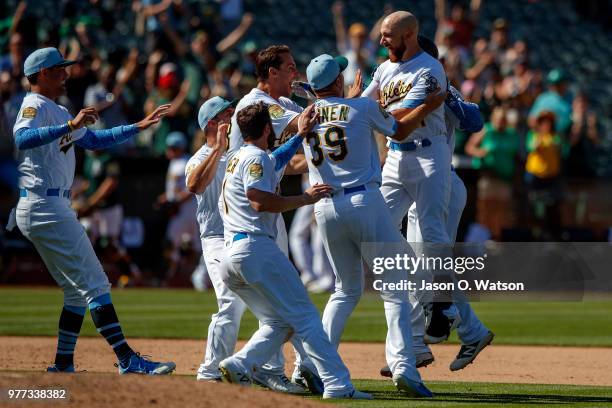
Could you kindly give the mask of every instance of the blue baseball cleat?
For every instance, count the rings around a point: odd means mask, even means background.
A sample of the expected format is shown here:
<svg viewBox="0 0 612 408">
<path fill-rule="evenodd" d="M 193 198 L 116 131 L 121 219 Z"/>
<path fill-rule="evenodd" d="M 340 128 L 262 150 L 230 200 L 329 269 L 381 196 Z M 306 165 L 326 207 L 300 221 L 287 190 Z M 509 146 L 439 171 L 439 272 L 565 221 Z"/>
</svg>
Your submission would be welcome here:
<svg viewBox="0 0 612 408">
<path fill-rule="evenodd" d="M 433 393 L 421 382 L 412 380 L 402 375 L 396 375 L 393 377 L 393 381 L 398 390 L 406 393 L 413 397 L 426 397 L 428 398 L 433 397 Z"/>
<path fill-rule="evenodd" d="M 128 374 L 132 373 L 135 374 L 158 375 L 164 375 L 172 373 L 176 367 L 175 362 L 156 362 L 152 361 L 147 358 L 137 353 L 131 356 L 125 367 L 122 363 L 117 364 L 119 370 L 119 374 Z"/>
<path fill-rule="evenodd" d="M 74 365 L 70 365 L 63 369 L 58 368 L 54 363 L 53 365 L 48 367 L 46 371 L 48 372 L 55 373 L 74 373 L 75 371 Z"/>
</svg>

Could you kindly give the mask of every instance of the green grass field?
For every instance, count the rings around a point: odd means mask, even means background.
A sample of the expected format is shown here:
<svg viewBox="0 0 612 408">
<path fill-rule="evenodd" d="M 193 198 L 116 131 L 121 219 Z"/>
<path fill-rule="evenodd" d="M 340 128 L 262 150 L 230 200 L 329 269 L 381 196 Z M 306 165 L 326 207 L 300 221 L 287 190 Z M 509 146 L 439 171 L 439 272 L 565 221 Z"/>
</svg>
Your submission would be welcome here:
<svg viewBox="0 0 612 408">
<path fill-rule="evenodd" d="M 476 302 L 472 305 L 480 317 L 496 334 L 496 344 L 599 346 L 612 346 L 612 300 L 578 302 Z M 113 290 L 113 300 L 126 333 L 131 337 L 170 338 L 204 338 L 211 314 L 216 311 L 216 301 L 213 292 L 200 293 L 189 290 L 141 289 Z M 56 335 L 57 322 L 63 299 L 61 291 L 56 288 L 0 288 L 0 335 Z M 386 326 L 381 299 L 374 293 L 366 293 L 347 325 L 342 341 L 384 342 Z M 246 339 L 255 330 L 257 323 L 248 311 L 241 324 L 240 337 Z M 85 319 L 83 334 L 87 336 L 96 335 L 91 319 Z M 329 295 L 315 295 L 312 299 L 321 311 Z"/>
<path fill-rule="evenodd" d="M 472 304 L 481 318 L 496 334 L 495 344 L 581 346 L 612 346 L 612 300 L 578 302 L 477 302 Z M 574 407 L 612 407 L 612 387 L 484 383 L 428 382 L 436 398 L 427 400 L 406 398 L 398 394 L 390 381 L 356 380 L 357 389 L 374 393 L 375 401 L 340 401 L 331 404 L 352 407 L 383 407 L 395 408 L 400 406 L 441 408 L 454 407 L 523 407 L 527 406 Z M 204 339 L 211 314 L 215 312 L 216 302 L 213 292 L 200 293 L 190 290 L 132 289 L 113 291 L 113 300 L 125 330 L 130 337 Z M 62 303 L 62 292 L 56 288 L 0 288 L 0 335 L 56 335 L 57 320 Z M 348 322 L 343 341 L 383 342 L 386 330 L 382 304 L 377 294 L 367 293 Z M 257 322 L 248 311 L 241 325 L 240 337 L 245 339 L 257 328 Z M 88 336 L 97 336 L 90 318 L 86 319 L 82 334 Z M 321 310 L 329 295 L 315 295 L 312 299 Z"/>
<path fill-rule="evenodd" d="M 454 407 L 480 407 L 484 408 L 495 407 L 524 407 L 528 406 L 567 407 L 599 407 L 612 406 L 612 387 L 597 387 L 553 385 L 505 384 L 483 383 L 441 382 L 428 382 L 428 385 L 435 395 L 433 399 L 409 399 L 401 396 L 389 381 L 358 380 L 354 382 L 358 389 L 374 393 L 375 401 L 344 401 L 336 404 L 348 407 L 373 407 L 380 408 L 413 407 L 445 408 Z"/>
</svg>

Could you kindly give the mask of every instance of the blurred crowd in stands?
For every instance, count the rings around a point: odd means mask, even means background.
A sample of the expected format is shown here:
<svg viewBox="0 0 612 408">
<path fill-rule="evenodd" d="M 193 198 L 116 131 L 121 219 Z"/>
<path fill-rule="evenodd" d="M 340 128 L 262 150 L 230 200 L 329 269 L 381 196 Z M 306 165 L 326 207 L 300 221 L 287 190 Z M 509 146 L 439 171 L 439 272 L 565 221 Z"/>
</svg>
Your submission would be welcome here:
<svg viewBox="0 0 612 408">
<path fill-rule="evenodd" d="M 295 9 L 303 20 L 318 19 L 321 13 L 332 22 L 327 34 L 335 38 L 336 48 L 324 51 L 343 54 L 350 61 L 344 77 L 349 86 L 360 69 L 367 84 L 376 66 L 387 58 L 386 50 L 379 45 L 379 26 L 383 17 L 396 9 L 411 9 L 411 2 L 383 4 L 371 19 L 359 20 L 354 5 L 364 6 L 362 1 L 316 2 L 319 7 L 309 9 L 303 0 L 295 3 L 270 0 L 132 0 L 60 0 L 56 1 L 8 1 L 0 9 L 0 220 L 5 218 L 16 197 L 16 165 L 13 158 L 12 128 L 28 85 L 22 74 L 24 60 L 31 51 L 42 46 L 57 46 L 67 58 L 80 61 L 70 68 L 66 95 L 58 102 L 75 113 L 85 106 L 94 106 L 100 113 L 99 129 L 133 122 L 161 103 L 172 103 L 172 111 L 160 125 L 109 151 L 81 153 L 73 195 L 76 209 L 100 248 L 114 248 L 112 260 L 132 276 L 140 276 L 139 268 L 124 248 L 136 247 L 150 237 L 148 226 L 123 216 L 123 206 L 141 199 L 118 187 L 128 175 L 121 165 L 127 161 L 158 158 L 166 175 L 165 189 L 162 177 L 151 206 L 168 219 L 167 232 L 158 233 L 158 239 L 168 238 L 166 269 L 173 275 L 180 266 L 181 258 L 178 248 L 189 247 L 196 260 L 199 249 L 195 216 L 181 228 L 177 219 L 191 219 L 194 198 L 186 192 L 181 167 L 189 156 L 205 142 L 195 116 L 200 105 L 212 95 L 236 100 L 256 85 L 255 64 L 258 49 L 274 43 L 317 43 L 316 35 L 292 30 Z M 465 181 L 475 191 L 467 205 L 477 208 L 464 233 L 463 240 L 564 240 L 564 224 L 574 224 L 589 203 L 565 205 L 569 194 L 595 182 L 609 185 L 610 175 L 597 169 L 598 157 L 610 155 L 610 133 L 591 103 L 589 94 L 578 88 L 568 71 L 553 66 L 544 70 L 529 57 L 538 44 L 537 38 L 516 35 L 507 16 L 483 20 L 483 8 L 500 0 L 477 0 L 465 1 L 431 0 L 435 21 L 422 25 L 435 27 L 435 32 L 426 33 L 434 38 L 449 80 L 468 100 L 479 104 L 486 125 L 476 134 L 457 134 L 454 164 L 460 172 L 475 172 L 477 177 Z M 583 1 L 576 10 L 595 24 L 606 24 L 594 10 L 599 1 Z M 265 16 L 283 6 L 287 11 L 286 26 L 268 27 Z M 319 52 L 313 50 L 311 55 L 295 55 L 301 68 Z M 610 206 L 594 206 L 608 211 L 599 218 L 612 226 Z M 530 234 L 504 235 L 504 231 L 524 227 Z M 604 230 L 586 237 L 595 240 L 609 239 Z M 289 35 L 265 37 L 265 33 L 285 30 Z M 293 238 L 310 240 L 310 234 L 292 233 Z M 599 197 L 609 205 L 611 197 Z M 555 2 L 546 5 L 554 12 Z"/>
</svg>

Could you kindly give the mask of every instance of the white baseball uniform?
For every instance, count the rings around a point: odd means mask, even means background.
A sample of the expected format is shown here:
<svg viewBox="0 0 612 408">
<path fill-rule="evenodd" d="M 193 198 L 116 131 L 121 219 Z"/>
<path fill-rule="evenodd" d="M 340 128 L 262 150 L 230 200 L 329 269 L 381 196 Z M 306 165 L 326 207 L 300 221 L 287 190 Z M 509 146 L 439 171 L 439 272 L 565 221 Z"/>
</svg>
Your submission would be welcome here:
<svg viewBox="0 0 612 408">
<path fill-rule="evenodd" d="M 70 204 L 70 189 L 72 185 L 75 171 L 75 157 L 73 143 L 84 136 L 87 128 L 81 128 L 45 145 L 25 150 L 18 150 L 18 162 L 20 197 L 16 209 L 16 223 L 23 235 L 33 243 L 52 276 L 64 292 L 64 304 L 72 306 L 84 307 L 93 299 L 110 291 L 110 284 L 87 235 Z M 29 93 L 23 100 L 13 132 L 23 128 L 36 128 L 66 124 L 72 117 L 66 109 L 47 97 L 34 93 Z"/>
<path fill-rule="evenodd" d="M 238 112 L 248 106 L 262 101 L 268 105 L 271 120 L 276 139 L 275 137 L 274 147 L 278 147 L 286 141 L 293 135 L 285 130 L 292 120 L 304 109 L 288 98 L 282 96 L 277 100 L 258 88 L 254 88 L 240 100 L 237 105 L 231 120 L 231 126 L 227 156 L 229 161 L 244 143 L 239 127 L 236 120 Z M 288 238 L 283 216 L 277 218 L 278 226 L 277 242 L 282 251 L 288 256 Z M 278 171 L 279 181 L 285 170 Z"/>
<path fill-rule="evenodd" d="M 411 243 L 416 253 L 431 257 L 442 257 L 451 256 L 450 239 L 447 230 L 447 222 L 451 189 L 451 155 L 448 147 L 446 125 L 444 117 L 444 106 L 440 106 L 428 115 L 424 120 L 421 127 L 412 132 L 402 143 L 388 142 L 389 150 L 383 170 L 383 181 L 381 190 L 393 217 L 395 224 L 399 227 L 409 208 L 414 204 L 422 236 L 422 244 Z M 417 55 L 406 61 L 398 62 L 386 61 L 377 68 L 372 81 L 363 94 L 374 99 L 379 99 L 383 108 L 390 112 L 402 108 L 414 108 L 421 104 L 427 95 L 435 91 L 438 86 L 445 93 L 447 86 L 447 79 L 443 68 L 439 61 L 421 50 Z M 412 308 L 411 322 L 413 329 L 415 353 L 429 352 L 429 348 L 422 342 L 425 328 L 425 316 L 419 301 L 431 302 L 432 292 L 421 293 L 415 291 L 410 293 Z M 430 275 L 421 270 L 417 273 L 424 279 L 431 279 Z M 411 144 L 415 148 L 411 150 L 406 148 Z"/>
<path fill-rule="evenodd" d="M 221 374 L 218 368 L 219 362 L 231 355 L 234 351 L 242 316 L 246 308 L 244 302 L 225 285 L 221 278 L 220 266 L 224 247 L 223 222 L 219 213 L 218 204 L 227 161 L 225 155 L 220 159 L 214 178 L 202 194 L 196 194 L 197 206 L 196 218 L 199 225 L 204 261 L 217 298 L 218 312 L 213 314 L 208 329 L 207 340 L 204 358 L 198 370 L 198 379 L 210 380 L 220 378 Z M 185 171 L 185 175 L 187 182 L 193 169 L 205 160 L 211 154 L 212 148 L 205 144 L 188 160 Z"/>
<path fill-rule="evenodd" d="M 463 344 L 470 344 L 476 342 L 485 336 L 489 331 L 478 318 L 467 301 L 454 302 L 454 307 L 460 318 L 456 333 Z M 451 175 L 451 191 L 446 225 L 448 235 L 454 245 L 461 216 L 467 200 L 467 193 L 464 183 L 453 169 Z M 424 319 L 422 306 L 416 297 L 411 297 L 411 302 L 413 309 L 411 316 L 415 351 L 419 352 L 430 349 L 423 342 L 423 338 L 425 329 L 422 323 Z M 423 242 L 418 220 L 416 206 L 414 203 L 408 211 L 407 242 L 418 243 Z M 445 120 L 447 131 L 447 141 L 451 154 L 454 150 L 455 144 L 455 129 L 459 127 L 459 120 L 448 106 L 444 103 L 445 111 Z"/>
<path fill-rule="evenodd" d="M 350 392 L 353 388 L 348 370 L 335 349 L 331 344 L 323 328 L 318 311 L 311 302 L 295 268 L 275 242 L 276 234 L 276 219 L 280 214 L 265 212 L 258 212 L 253 209 L 246 195 L 249 188 L 275 194 L 279 180 L 275 167 L 275 159 L 266 152 L 253 145 L 244 145 L 228 163 L 220 204 L 224 225 L 226 245 L 222 267 L 223 280 L 249 307 L 260 322 L 260 328 L 243 348 L 232 357 L 247 372 L 253 373 L 253 369 L 268 361 L 290 336 L 302 340 L 305 351 L 316 368 L 324 384 L 326 394 L 331 395 L 338 393 Z"/>
<path fill-rule="evenodd" d="M 319 116 L 319 122 L 305 139 L 304 143 L 311 184 L 324 183 L 334 187 L 333 197 L 323 199 L 315 204 L 315 216 L 336 277 L 336 287 L 327 304 L 323 316 L 323 325 L 333 345 L 338 347 L 344 327 L 360 298 L 364 288 L 364 277 L 362 259 L 372 265 L 371 252 L 362 250 L 363 243 L 376 243 L 375 255 L 394 257 L 395 253 L 385 253 L 387 248 L 400 248 L 403 253 L 413 254 L 408 245 L 396 227 L 379 189 L 381 176 L 379 156 L 373 130 L 388 136 L 394 135 L 397 125 L 395 119 L 370 98 L 347 99 L 337 97 L 322 98 L 315 102 Z M 412 335 L 409 321 L 410 305 L 406 291 L 395 291 L 381 290 L 388 327 L 386 346 L 386 359 L 394 375 L 402 375 L 420 383 L 420 377 L 415 366 L 415 357 L 412 351 Z M 394 282 L 404 281 L 408 278 L 407 270 L 387 270 L 382 277 L 385 281 Z"/>
</svg>

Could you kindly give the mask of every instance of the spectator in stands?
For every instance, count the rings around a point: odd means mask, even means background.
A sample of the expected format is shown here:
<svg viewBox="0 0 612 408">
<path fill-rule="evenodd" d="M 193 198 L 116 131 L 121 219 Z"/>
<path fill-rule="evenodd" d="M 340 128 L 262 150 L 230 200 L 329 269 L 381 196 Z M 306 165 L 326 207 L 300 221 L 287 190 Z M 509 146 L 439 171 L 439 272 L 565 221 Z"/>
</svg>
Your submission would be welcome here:
<svg viewBox="0 0 612 408">
<path fill-rule="evenodd" d="M 600 143 L 601 133 L 598 122 L 597 113 L 589 108 L 589 102 L 585 93 L 579 93 L 574 99 L 572 107 L 572 124 L 569 137 L 570 152 L 566 165 L 569 177 L 584 178 L 590 178 L 595 176 L 595 163 L 598 157 L 598 147 Z"/>
<path fill-rule="evenodd" d="M 479 20 L 481 5 L 481 0 L 471 0 L 469 12 L 460 2 L 453 4 L 448 14 L 448 5 L 446 0 L 435 0 L 435 15 L 438 26 L 438 30 L 436 33 L 436 43 L 443 44 L 442 37 L 445 34 L 451 33 L 452 40 L 453 44 L 467 51 L 471 47 L 473 33 Z"/>
<path fill-rule="evenodd" d="M 466 153 L 473 157 L 473 167 L 481 170 L 478 186 L 477 218 L 479 223 L 488 227 L 494 238 L 499 239 L 503 229 L 512 226 L 513 220 L 512 183 L 515 174 L 520 142 L 515 130 L 507 127 L 506 109 L 502 107 L 495 107 L 492 113 L 490 122 L 485 124 L 481 131 L 472 135 L 468 141 L 465 148 Z"/>
<path fill-rule="evenodd" d="M 6 55 L 0 56 L 0 73 L 7 72 L 14 78 L 22 78 L 22 73 L 23 63 L 25 58 L 24 51 L 24 43 L 22 35 L 16 32 L 10 36 L 9 43 L 9 53 Z"/>
<path fill-rule="evenodd" d="M 336 44 L 339 53 L 348 59 L 348 66 L 343 72 L 346 86 L 352 85 L 355 80 L 358 70 L 365 76 L 369 76 L 375 68 L 376 62 L 376 52 L 378 48 L 377 40 L 380 32 L 380 24 L 382 20 L 391 10 L 388 6 L 386 6 L 384 15 L 374 26 L 369 33 L 367 28 L 363 23 L 357 22 L 352 24 L 347 31 L 344 20 L 344 3 L 341 1 L 335 1 L 332 6 L 332 12 L 336 37 Z"/>
<path fill-rule="evenodd" d="M 138 52 L 134 49 L 129 55 L 127 64 L 124 69 L 118 72 L 114 65 L 108 64 L 103 65 L 98 72 L 98 82 L 88 87 L 85 92 L 84 103 L 86 107 L 94 107 L 98 112 L 100 117 L 99 124 L 100 128 L 108 128 L 128 123 L 126 115 L 126 103 L 122 95 L 126 82 L 130 80 L 135 72 L 137 67 Z"/>
<path fill-rule="evenodd" d="M 13 78 L 8 71 L 5 71 L 0 73 L 0 100 L 8 128 L 12 129 L 15 123 L 24 97 L 27 94 L 21 85 L 20 81 Z"/>
<path fill-rule="evenodd" d="M 549 111 L 555 114 L 555 131 L 562 135 L 566 135 L 571 123 L 571 116 L 572 112 L 571 103 L 571 97 L 568 92 L 568 79 L 566 73 L 560 69 L 552 69 L 547 76 L 546 80 L 549 86 L 549 90 L 539 95 L 535 101 L 529 113 L 529 124 L 532 129 L 535 127 L 539 114 L 544 111 Z"/>
<path fill-rule="evenodd" d="M 508 31 L 509 29 L 508 22 L 502 18 L 498 18 L 493 22 L 492 29 L 490 36 L 489 45 L 489 50 L 493 53 L 495 57 L 495 61 L 500 65 L 502 65 L 505 57 L 510 47 L 509 42 L 509 35 Z"/>
<path fill-rule="evenodd" d="M 170 246 L 168 278 L 172 278 L 177 271 L 179 266 L 181 249 L 185 247 L 194 251 L 199 254 L 200 244 L 198 225 L 196 221 L 196 214 L 197 206 L 195 196 L 188 191 L 185 179 L 185 169 L 189 156 L 187 150 L 188 145 L 186 137 L 180 132 L 169 133 L 166 139 L 166 157 L 170 160 L 166 178 L 165 192 L 158 197 L 157 204 L 170 210 L 171 217 L 167 229 L 166 238 Z"/>
<path fill-rule="evenodd" d="M 536 118 L 534 130 L 528 133 L 526 145 L 528 153 L 526 164 L 526 180 L 530 189 L 529 200 L 531 205 L 532 225 L 539 226 L 543 231 L 535 231 L 536 237 L 543 233 L 546 240 L 556 240 L 560 238 L 561 215 L 560 210 L 560 205 L 562 197 L 560 180 L 562 155 L 567 148 L 562 138 L 555 131 L 555 113 L 548 111 L 541 111 Z"/>
<path fill-rule="evenodd" d="M 154 155 L 161 156 L 166 152 L 167 143 L 166 138 L 172 131 L 187 132 L 192 114 L 193 107 L 189 105 L 186 101 L 190 85 L 187 79 L 181 79 L 178 66 L 174 63 L 168 62 L 160 66 L 158 76 L 157 85 L 151 92 L 149 97 L 145 103 L 144 112 L 152 112 L 157 104 L 169 103 L 173 106 L 168 114 L 155 130 L 152 142 L 150 146 Z"/>
</svg>

